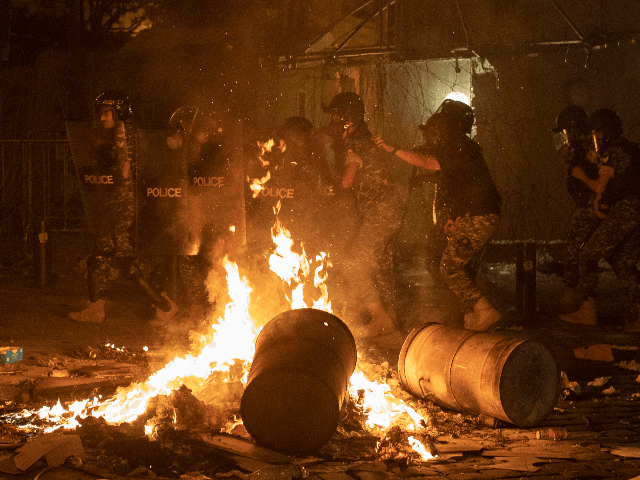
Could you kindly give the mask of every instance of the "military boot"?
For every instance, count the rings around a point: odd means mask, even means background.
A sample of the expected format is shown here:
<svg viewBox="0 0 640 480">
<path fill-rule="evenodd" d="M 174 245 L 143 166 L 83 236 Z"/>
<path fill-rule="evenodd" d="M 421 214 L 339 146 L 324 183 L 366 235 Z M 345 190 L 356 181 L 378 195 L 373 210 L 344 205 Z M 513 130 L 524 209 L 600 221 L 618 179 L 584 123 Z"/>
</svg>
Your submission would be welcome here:
<svg viewBox="0 0 640 480">
<path fill-rule="evenodd" d="M 473 307 L 473 311 L 465 314 L 464 319 L 464 328 L 469 330 L 480 331 L 485 331 L 492 325 L 499 321 L 501 317 L 501 314 L 491 306 L 485 297 L 481 297 Z"/>
<path fill-rule="evenodd" d="M 88 305 L 79 312 L 70 312 L 68 315 L 70 319 L 78 322 L 89 323 L 102 323 L 105 318 L 105 307 L 106 303 L 104 299 L 99 299 L 94 302 L 88 302 Z"/>
<path fill-rule="evenodd" d="M 364 336 L 372 337 L 391 333 L 397 330 L 393 316 L 382 306 L 381 302 L 377 301 L 368 305 L 367 307 L 371 315 L 372 319 L 365 327 L 366 332 Z"/>
<path fill-rule="evenodd" d="M 542 304 L 540 309 L 542 313 L 552 314 L 556 315 L 573 313 L 579 310 L 582 304 L 583 298 L 576 290 L 570 287 L 563 286 L 562 289 Z"/>
<path fill-rule="evenodd" d="M 564 321 L 577 324 L 588 325 L 597 325 L 597 308 L 595 300 L 593 297 L 587 297 L 582 303 L 582 304 L 578 310 L 572 313 L 559 315 L 559 318 Z"/>
<path fill-rule="evenodd" d="M 634 304 L 631 309 L 631 310 L 624 320 L 626 320 L 624 328 L 624 332 L 631 333 L 635 333 L 640 332 L 640 304 Z"/>
</svg>

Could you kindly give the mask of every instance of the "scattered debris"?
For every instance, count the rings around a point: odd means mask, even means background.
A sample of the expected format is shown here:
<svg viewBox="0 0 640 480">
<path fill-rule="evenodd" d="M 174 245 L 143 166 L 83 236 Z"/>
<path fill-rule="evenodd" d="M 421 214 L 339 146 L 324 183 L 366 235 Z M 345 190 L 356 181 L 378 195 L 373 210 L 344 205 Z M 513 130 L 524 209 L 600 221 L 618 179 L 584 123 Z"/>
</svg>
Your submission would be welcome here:
<svg viewBox="0 0 640 480">
<path fill-rule="evenodd" d="M 23 358 L 23 347 L 8 347 L 0 347 L 0 365 L 13 363 L 21 361 Z"/>
<path fill-rule="evenodd" d="M 614 358 L 611 346 L 604 344 L 598 344 L 583 348 L 578 348 L 574 349 L 574 354 L 576 358 L 581 359 L 595 360 L 596 361 L 613 362 Z"/>
<path fill-rule="evenodd" d="M 609 381 L 611 377 L 600 377 L 588 383 L 588 386 L 592 386 L 599 387 L 603 386 Z"/>
<path fill-rule="evenodd" d="M 49 433 L 36 438 L 16 450 L 16 453 L 10 457 L 3 460 L 0 464 L 0 470 L 6 473 L 15 474 L 22 473 L 44 456 L 49 467 L 56 467 L 62 465 L 69 456 L 80 456 L 84 453 L 79 435 L 68 435 L 56 433 Z"/>
</svg>

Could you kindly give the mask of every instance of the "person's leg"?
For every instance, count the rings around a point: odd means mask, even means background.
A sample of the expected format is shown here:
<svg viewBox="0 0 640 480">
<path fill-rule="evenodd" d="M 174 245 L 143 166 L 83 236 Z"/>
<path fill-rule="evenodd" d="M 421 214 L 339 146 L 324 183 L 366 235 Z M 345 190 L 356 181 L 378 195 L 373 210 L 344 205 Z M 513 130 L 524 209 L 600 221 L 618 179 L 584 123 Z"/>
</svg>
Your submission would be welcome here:
<svg viewBox="0 0 640 480">
<path fill-rule="evenodd" d="M 596 216 L 591 208 L 577 208 L 572 215 L 565 237 L 565 248 L 562 259 L 563 273 L 561 290 L 556 297 L 551 299 L 550 306 L 553 313 L 565 314 L 575 312 L 580 308 L 583 299 L 576 289 L 580 279 L 579 260 L 580 251 L 602 220 Z M 598 264 L 593 262 L 586 267 L 592 272 L 597 272 Z"/>
<path fill-rule="evenodd" d="M 631 304 L 631 309 L 624 317 L 625 322 L 624 329 L 628 332 L 640 332 L 640 272 L 637 265 L 640 258 L 640 227 L 635 227 L 622 241 L 611 257 L 607 259 L 611 265 L 618 279 L 625 289 Z"/>
<path fill-rule="evenodd" d="M 345 274 L 349 283 L 349 287 L 355 289 L 361 301 L 371 315 L 371 321 L 366 327 L 367 336 L 372 337 L 396 331 L 395 314 L 391 308 L 395 303 L 395 293 L 393 277 L 393 253 L 390 248 L 390 244 L 400 225 L 399 208 L 399 201 L 389 201 L 377 208 L 364 218 L 351 249 L 352 253 L 348 262 Z"/>
<path fill-rule="evenodd" d="M 597 323 L 597 314 L 596 297 L 598 286 L 598 271 L 593 269 L 593 265 L 598 263 L 600 259 L 612 257 L 627 235 L 638 226 L 638 201 L 622 200 L 612 207 L 608 215 L 599 225 L 582 248 L 579 257 L 579 268 L 580 278 L 576 290 L 583 300 L 581 308 L 573 314 L 561 315 L 561 319 L 569 322 L 593 325 Z"/>
<path fill-rule="evenodd" d="M 467 216 L 456 219 L 453 229 L 449 233 L 448 241 L 440 265 L 440 273 L 445 279 L 449 288 L 458 299 L 465 314 L 465 328 L 477 330 L 483 330 L 500 319 L 500 314 L 489 305 L 476 283 L 475 279 L 469 273 L 466 267 L 468 263 L 488 242 L 496 231 L 499 220 L 499 215 Z"/>
</svg>

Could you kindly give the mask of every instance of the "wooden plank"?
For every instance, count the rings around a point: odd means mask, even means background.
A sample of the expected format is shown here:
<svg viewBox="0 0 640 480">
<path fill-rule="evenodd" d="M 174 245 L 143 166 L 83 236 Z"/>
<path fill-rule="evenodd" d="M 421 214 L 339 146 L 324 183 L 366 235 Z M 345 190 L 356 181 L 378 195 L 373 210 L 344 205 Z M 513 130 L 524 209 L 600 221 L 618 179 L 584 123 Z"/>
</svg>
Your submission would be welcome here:
<svg viewBox="0 0 640 480">
<path fill-rule="evenodd" d="M 228 435 L 215 435 L 199 434 L 202 440 L 211 445 L 222 450 L 236 454 L 242 457 L 250 458 L 271 464 L 286 464 L 291 463 L 294 458 L 286 455 L 260 446 L 241 438 Z"/>
</svg>

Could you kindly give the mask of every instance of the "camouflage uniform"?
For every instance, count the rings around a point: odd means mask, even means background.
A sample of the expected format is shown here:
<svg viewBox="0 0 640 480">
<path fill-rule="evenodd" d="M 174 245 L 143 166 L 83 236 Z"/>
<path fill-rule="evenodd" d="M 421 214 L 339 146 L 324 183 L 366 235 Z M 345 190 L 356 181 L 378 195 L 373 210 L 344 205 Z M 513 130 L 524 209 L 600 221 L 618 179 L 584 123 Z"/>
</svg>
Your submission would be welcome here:
<svg viewBox="0 0 640 480">
<path fill-rule="evenodd" d="M 436 147 L 435 156 L 441 166 L 441 178 L 436 198 L 436 210 L 439 216 L 438 224 L 446 223 L 447 219 L 453 221 L 453 229 L 447 229 L 447 243 L 440 264 L 440 272 L 450 289 L 459 300 L 464 311 L 471 311 L 482 295 L 475 282 L 475 275 L 468 271 L 471 260 L 481 256 L 483 250 L 497 228 L 500 216 L 501 199 L 484 159 L 481 147 L 475 142 L 465 135 L 461 135 Z"/>
<path fill-rule="evenodd" d="M 355 177 L 353 185 L 360 224 L 353 242 L 345 274 L 350 286 L 362 302 L 367 305 L 379 300 L 390 310 L 393 310 L 395 299 L 395 287 L 393 277 L 393 253 L 392 239 L 399 229 L 401 221 L 402 197 L 399 188 L 391 182 L 385 154 L 378 149 L 369 135 L 359 134 L 347 138 L 346 148 L 359 155 L 362 161 L 362 166 Z"/>
<path fill-rule="evenodd" d="M 498 225 L 500 217 L 498 214 L 477 215 L 472 216 L 468 213 L 463 216 L 455 218 L 453 231 L 448 235 L 448 240 L 440 264 L 440 272 L 445 278 L 450 289 L 456 296 L 461 303 L 465 311 L 470 311 L 482 296 L 482 292 L 478 288 L 475 281 L 475 273 L 468 270 L 471 261 L 477 257 L 493 235 Z"/>
<path fill-rule="evenodd" d="M 132 125 L 118 122 L 114 128 L 96 138 L 98 163 L 109 168 L 114 176 L 116 187 L 112 192 L 106 195 L 104 208 L 103 219 L 99 224 L 95 242 L 95 252 L 88 260 L 88 283 L 90 299 L 94 303 L 107 288 L 112 269 L 128 274 L 133 265 L 132 258 L 134 253 L 133 236 L 133 229 L 135 217 L 134 183 L 133 178 L 134 167 L 133 162 L 135 147 L 135 135 Z M 127 161 L 129 165 L 129 174 L 126 179 L 123 174 Z"/>
<path fill-rule="evenodd" d="M 565 238 L 565 249 L 563 253 L 563 285 L 574 290 L 578 284 L 580 276 L 579 271 L 579 254 L 581 249 L 600 223 L 600 219 L 595 214 L 593 208 L 593 202 L 595 198 L 595 192 L 588 187 L 584 182 L 571 175 L 574 167 L 580 167 L 588 177 L 594 180 L 598 178 L 598 166 L 587 160 L 585 149 L 580 147 L 574 149 L 567 165 L 567 190 L 575 202 L 576 206 L 569 223 Z M 597 261 L 587 266 L 590 272 L 597 272 Z"/>
<path fill-rule="evenodd" d="M 617 276 L 624 286 L 634 303 L 640 303 L 638 280 L 638 273 L 636 267 L 640 253 L 638 249 L 640 230 L 640 146 L 624 139 L 619 139 L 601 154 L 601 158 L 606 159 L 606 164 L 613 168 L 614 175 L 607 184 L 601 199 L 602 206 L 611 206 L 603 220 L 599 218 L 595 229 L 580 251 L 579 260 L 580 279 L 577 288 L 578 292 L 586 297 L 595 297 L 598 283 L 597 270 L 593 270 L 593 265 L 603 258 L 608 260 Z"/>
</svg>

